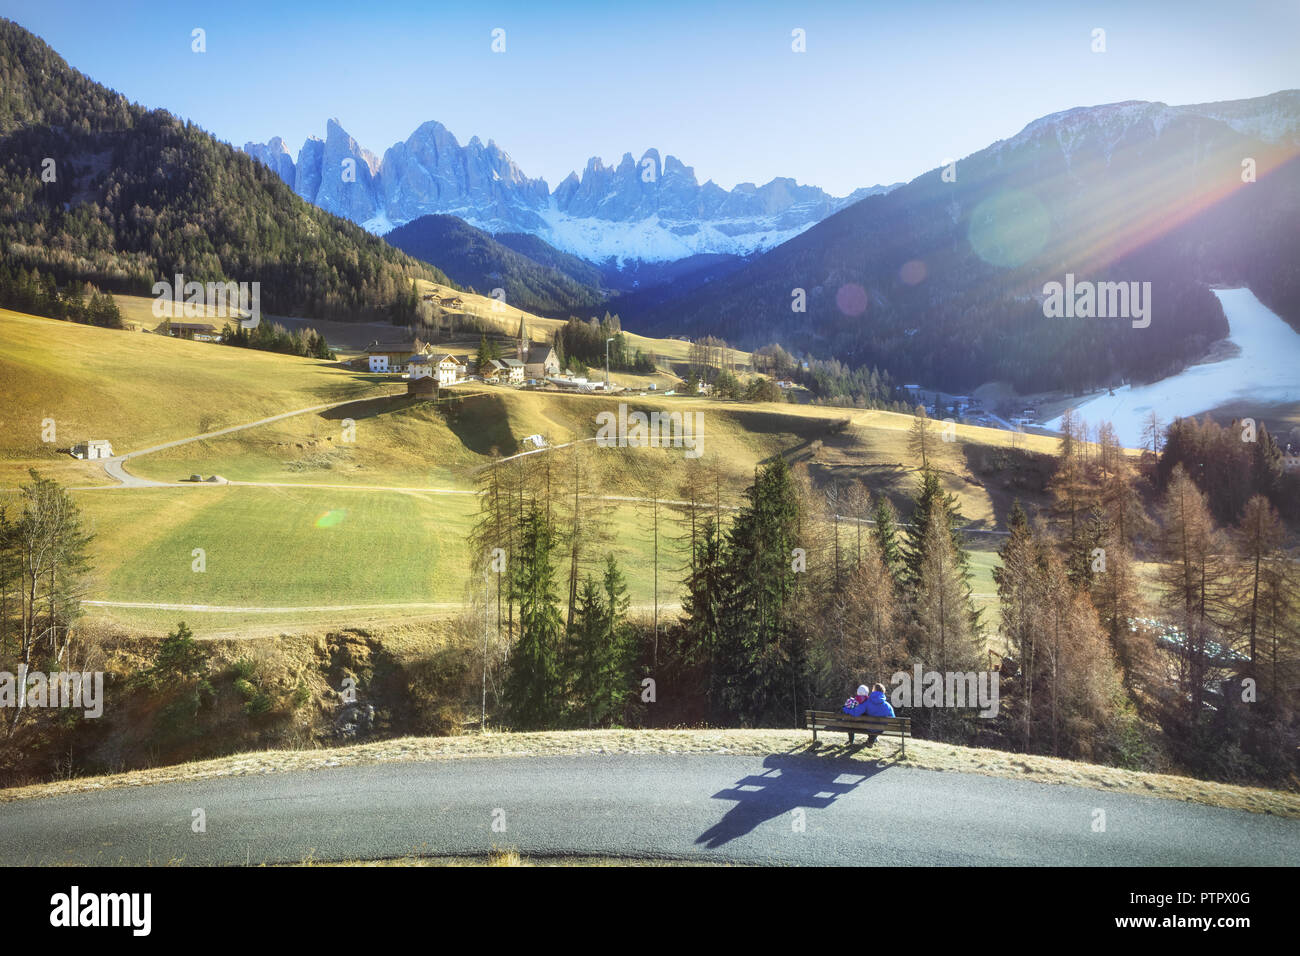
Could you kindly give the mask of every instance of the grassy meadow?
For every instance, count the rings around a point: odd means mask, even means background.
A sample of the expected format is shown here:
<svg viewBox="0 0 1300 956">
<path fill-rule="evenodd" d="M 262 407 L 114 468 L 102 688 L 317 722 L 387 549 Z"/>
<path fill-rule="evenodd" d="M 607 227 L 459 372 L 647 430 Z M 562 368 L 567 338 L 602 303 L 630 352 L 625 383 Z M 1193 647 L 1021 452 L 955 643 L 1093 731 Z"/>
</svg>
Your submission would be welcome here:
<svg viewBox="0 0 1300 956">
<path fill-rule="evenodd" d="M 500 457 L 522 452 L 528 435 L 541 434 L 552 445 L 594 437 L 597 415 L 626 401 L 632 409 L 703 414 L 702 462 L 719 468 L 724 505 L 737 505 L 757 466 L 783 454 L 819 489 L 860 480 L 876 495 L 889 495 L 906 521 L 918 472 L 907 442 L 910 415 L 799 404 L 725 404 L 700 397 L 564 395 L 465 384 L 435 400 L 406 398 L 400 378 L 357 373 L 328 362 L 90 327 L 0 311 L 0 371 L 6 382 L 6 401 L 0 408 L 0 483 L 11 495 L 33 465 L 72 488 L 95 536 L 90 601 L 186 606 L 169 609 L 88 605 L 92 618 L 161 634 L 183 616 L 200 635 L 457 613 L 470 589 L 468 540 L 478 507 L 475 483 Z M 1040 498 L 1051 439 L 957 425 L 954 442 L 936 441 L 930 457 L 970 525 L 989 530 L 1001 528 L 1014 498 Z M 591 495 L 612 498 L 679 498 L 689 462 L 682 449 L 600 448 L 587 441 L 580 446 Z M 601 501 L 605 532 L 582 542 L 592 565 L 612 551 L 625 569 L 634 610 L 646 613 L 655 603 L 652 523 L 648 502 Z M 127 462 L 131 475 L 168 483 L 214 473 L 233 483 L 118 489 L 98 462 L 80 462 L 57 450 L 89 437 L 108 438 L 118 454 L 332 401 L 350 403 L 150 453 Z M 664 614 L 676 613 L 684 555 L 670 508 L 660 511 L 659 602 Z M 971 534 L 972 588 L 990 620 L 998 535 Z M 530 458 L 532 468 L 572 468 L 571 450 L 557 449 Z M 687 343 L 655 339 L 656 351 L 685 361 Z M 42 418 L 55 419 L 58 441 L 40 442 Z M 843 521 L 841 546 L 851 550 L 858 531 Z M 193 571 L 194 549 L 203 549 L 206 571 Z M 527 319 L 539 331 L 548 320 Z"/>
</svg>

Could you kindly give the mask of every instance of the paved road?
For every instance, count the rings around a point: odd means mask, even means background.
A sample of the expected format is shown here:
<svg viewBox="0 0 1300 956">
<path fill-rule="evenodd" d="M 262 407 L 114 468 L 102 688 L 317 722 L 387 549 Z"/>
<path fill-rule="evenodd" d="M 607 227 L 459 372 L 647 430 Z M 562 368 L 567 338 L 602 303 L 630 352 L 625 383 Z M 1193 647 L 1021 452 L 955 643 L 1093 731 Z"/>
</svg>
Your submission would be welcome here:
<svg viewBox="0 0 1300 956">
<path fill-rule="evenodd" d="M 463 759 L 341 768 L 120 789 L 0 805 L 0 865 L 150 863 L 225 864 L 398 857 L 407 854 L 481 854 L 494 845 L 516 847 L 526 855 L 573 854 L 766 863 L 910 865 L 1070 864 L 1097 865 L 1294 865 L 1300 858 L 1300 821 L 1158 799 L 986 777 L 867 765 L 829 757 L 774 755 L 767 757 L 594 755 L 538 758 Z M 195 808 L 206 813 L 206 833 L 191 832 Z M 1096 809 L 1105 810 L 1105 832 L 1093 832 Z M 506 829 L 493 832 L 494 814 Z"/>
<path fill-rule="evenodd" d="M 158 487 L 175 486 L 176 483 L 160 482 L 131 475 L 124 467 L 127 460 L 159 451 L 264 425 L 305 414 L 372 400 L 377 397 L 392 397 L 383 394 L 366 398 L 326 403 L 282 413 L 257 420 L 167 442 L 113 457 L 102 462 L 107 475 L 119 482 L 118 487 Z"/>
</svg>

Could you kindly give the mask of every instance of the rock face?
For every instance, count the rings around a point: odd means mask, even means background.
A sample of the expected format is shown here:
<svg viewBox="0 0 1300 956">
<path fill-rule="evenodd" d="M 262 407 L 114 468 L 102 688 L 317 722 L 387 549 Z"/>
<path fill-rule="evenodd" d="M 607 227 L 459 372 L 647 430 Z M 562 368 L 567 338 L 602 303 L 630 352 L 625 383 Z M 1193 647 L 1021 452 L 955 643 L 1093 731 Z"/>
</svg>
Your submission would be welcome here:
<svg viewBox="0 0 1300 956">
<path fill-rule="evenodd" d="M 311 137 L 304 144 L 298 155 L 293 183 L 294 190 L 299 196 L 313 202 L 320 189 L 322 173 L 322 162 L 325 143 L 316 137 Z"/>
<path fill-rule="evenodd" d="M 476 136 L 463 146 L 445 126 L 433 121 L 421 125 L 408 139 L 387 149 L 381 162 L 346 133 L 335 119 L 328 121 L 326 139 L 308 138 L 294 163 L 278 137 L 265 144 L 246 143 L 244 151 L 272 168 L 304 198 L 379 234 L 427 214 L 452 214 L 487 232 L 520 232 L 535 235 L 563 250 L 593 261 L 618 260 L 669 261 L 700 253 L 746 254 L 781 243 L 850 203 L 893 187 L 869 187 L 841 199 L 783 177 L 760 187 L 746 182 L 728 192 L 711 181 L 699 184 L 692 169 L 673 157 L 648 149 L 638 161 L 627 152 L 616 166 L 605 166 L 597 157 L 589 160 L 581 175 L 572 173 L 552 192 L 545 180 L 529 178 L 493 140 L 484 145 Z"/>
<path fill-rule="evenodd" d="M 536 231 L 544 225 L 538 213 L 548 205 L 549 190 L 544 180 L 528 178 L 505 152 L 491 140 L 486 146 L 475 136 L 462 148 L 453 134 L 438 122 L 428 122 L 419 127 L 407 140 L 386 150 L 381 167 L 381 192 L 374 215 L 395 226 L 430 213 L 453 214 L 489 231 Z"/>
<path fill-rule="evenodd" d="M 291 185 L 295 185 L 295 163 L 282 138 L 277 136 L 264 144 L 252 143 L 246 143 L 243 149 L 248 154 L 273 170 L 287 183 Z"/>
<path fill-rule="evenodd" d="M 361 148 L 354 139 L 345 132 L 337 120 L 331 119 L 327 125 L 327 135 L 321 150 L 319 185 L 315 196 L 303 196 L 317 205 L 345 218 L 361 223 L 371 217 L 376 206 L 378 197 L 376 177 L 379 167 L 378 158 L 368 151 Z"/>
</svg>

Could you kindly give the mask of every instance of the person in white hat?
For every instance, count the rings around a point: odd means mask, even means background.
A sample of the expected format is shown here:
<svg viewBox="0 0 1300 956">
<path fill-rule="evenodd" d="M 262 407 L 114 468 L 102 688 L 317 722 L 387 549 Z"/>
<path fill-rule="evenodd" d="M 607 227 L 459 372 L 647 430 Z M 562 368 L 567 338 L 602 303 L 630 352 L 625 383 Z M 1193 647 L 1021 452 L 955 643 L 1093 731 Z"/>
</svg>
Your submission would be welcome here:
<svg viewBox="0 0 1300 956">
<path fill-rule="evenodd" d="M 847 699 L 841 711 L 852 716 L 861 716 L 894 717 L 895 713 L 886 696 L 884 686 L 877 682 L 869 689 L 865 684 L 859 686 L 855 695 Z M 868 734 L 868 746 L 873 746 L 877 738 L 877 734 Z"/>
<path fill-rule="evenodd" d="M 855 695 L 847 699 L 842 709 L 843 712 L 852 716 L 860 716 L 866 713 L 866 703 L 869 697 L 869 688 L 864 684 L 858 687 Z"/>
</svg>

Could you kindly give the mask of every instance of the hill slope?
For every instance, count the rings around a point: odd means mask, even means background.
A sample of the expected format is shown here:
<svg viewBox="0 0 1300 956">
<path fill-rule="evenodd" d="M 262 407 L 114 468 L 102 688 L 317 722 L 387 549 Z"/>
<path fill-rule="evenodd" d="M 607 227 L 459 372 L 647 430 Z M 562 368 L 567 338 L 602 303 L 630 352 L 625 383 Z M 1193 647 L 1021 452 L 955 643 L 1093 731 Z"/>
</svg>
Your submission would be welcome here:
<svg viewBox="0 0 1300 956">
<path fill-rule="evenodd" d="M 454 282 L 486 294 L 497 288 L 504 290 L 504 301 L 527 311 L 544 316 L 565 318 L 579 310 L 598 305 L 605 298 L 597 287 L 584 284 L 566 272 L 540 262 L 499 242 L 489 234 L 453 216 L 427 214 L 386 234 L 384 238 L 390 244 L 416 258 L 429 263 L 438 263 Z M 530 236 L 539 247 L 537 253 L 545 256 L 548 249 L 557 256 L 565 255 Z"/>
<path fill-rule="evenodd" d="M 1202 356 L 1228 327 L 1207 286 L 1212 283 L 1246 284 L 1292 324 L 1300 323 L 1300 267 L 1292 253 L 1300 239 L 1300 90 L 1252 100 L 1190 107 L 1131 102 L 1069 111 L 1034 121 L 1019 134 L 888 193 L 852 205 L 720 280 L 641 315 L 637 328 L 718 334 L 747 348 L 775 340 L 855 365 L 877 365 L 910 379 L 961 390 L 995 378 L 1012 381 L 1024 392 L 1161 377 Z M 1042 304 L 1044 283 L 1064 281 L 1067 272 L 1088 281 L 1151 282 L 1151 326 L 1135 329 L 1128 318 L 1046 319 Z M 1243 182 L 1243 156 L 1255 161 L 1257 182 Z M 806 293 L 806 312 L 795 311 L 795 289 Z"/>
<path fill-rule="evenodd" d="M 282 314 L 351 318 L 405 318 L 415 313 L 411 279 L 448 282 L 439 269 L 412 259 L 361 229 L 302 200 L 267 167 L 162 110 L 149 111 L 72 69 L 47 44 L 9 20 L 0 20 L 0 237 L 9 270 L 36 270 L 59 284 L 80 279 L 115 292 L 149 295 L 154 283 L 183 273 L 187 280 L 261 282 L 261 308 Z M 56 157 L 53 182 L 42 181 L 45 157 Z M 0 269 L 0 293 L 15 277 Z"/>
<path fill-rule="evenodd" d="M 0 417 L 0 486 L 15 487 L 33 466 L 79 490 L 76 497 L 96 534 L 93 600 L 142 603 L 139 608 L 93 607 L 92 615 L 154 630 L 174 625 L 178 603 L 194 625 L 210 628 L 434 613 L 402 602 L 461 602 L 464 598 L 468 532 L 474 521 L 476 476 L 500 455 L 522 451 L 524 436 L 543 433 L 552 444 L 594 435 L 596 414 L 616 406 L 621 398 L 459 385 L 450 399 L 433 402 L 407 398 L 398 378 L 359 374 L 324 362 L 149 335 L 130 334 L 0 312 L 0 372 L 19 400 Z M 627 395 L 621 399 L 642 410 L 698 411 L 704 415 L 703 460 L 719 468 L 724 504 L 734 503 L 761 462 L 783 453 L 817 485 L 859 479 L 907 513 L 917 478 L 906 447 L 910 416 L 877 411 L 801 405 L 745 405 L 697 399 Z M 967 521 L 986 529 L 1002 524 L 1013 499 L 1040 500 L 1051 439 L 958 425 L 958 442 L 943 445 L 933 458 Z M 676 497 L 690 463 L 678 449 L 612 448 L 590 456 L 592 486 L 611 496 L 610 539 L 639 607 L 653 601 L 652 546 L 640 497 Z M 109 439 L 118 455 L 295 410 L 346 400 L 354 402 L 164 449 L 129 461 L 130 474 L 172 487 L 109 488 L 100 463 L 76 461 L 56 449 L 87 438 Z M 981 550 L 974 559 L 978 602 L 989 601 L 994 554 Z M 197 575 L 175 555 L 206 546 L 222 573 Z M 684 563 L 667 536 L 660 540 L 661 574 Z M 43 418 L 57 422 L 58 442 L 41 442 Z M 230 485 L 186 482 L 195 473 L 229 478 Z M 661 580 L 662 601 L 676 600 L 675 589 Z M 355 426 L 355 441 L 344 439 L 345 419 Z M 997 542 L 997 536 L 978 535 L 977 547 Z M 86 357 L 75 364 L 61 361 L 69 353 Z"/>
</svg>

